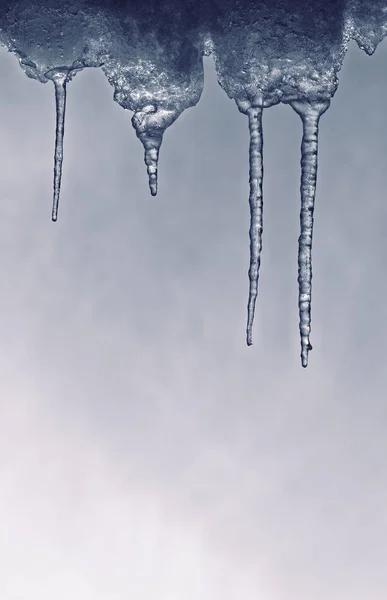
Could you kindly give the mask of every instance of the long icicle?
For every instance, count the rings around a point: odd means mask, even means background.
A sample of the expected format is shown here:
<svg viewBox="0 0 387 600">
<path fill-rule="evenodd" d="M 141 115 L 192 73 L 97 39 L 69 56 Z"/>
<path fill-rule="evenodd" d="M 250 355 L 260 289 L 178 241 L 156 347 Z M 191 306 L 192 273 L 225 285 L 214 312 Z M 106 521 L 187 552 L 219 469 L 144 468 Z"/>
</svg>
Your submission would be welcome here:
<svg viewBox="0 0 387 600">
<path fill-rule="evenodd" d="M 249 197 L 250 211 L 250 256 L 249 277 L 250 281 L 248 307 L 247 330 L 246 329 L 247 341 L 247 345 L 252 345 L 252 330 L 255 310 L 256 300 L 258 293 L 258 285 L 260 262 L 260 256 L 262 245 L 263 217 L 263 196 L 262 192 L 263 176 L 263 156 L 262 107 L 252 107 L 247 111 L 249 120 L 250 141 L 249 154 L 249 177 L 250 193 Z"/>
<path fill-rule="evenodd" d="M 59 71 L 52 77 L 55 87 L 56 111 L 56 138 L 55 143 L 54 166 L 53 200 L 52 213 L 52 221 L 56 221 L 57 219 L 62 174 L 63 152 L 64 124 L 65 124 L 66 97 L 66 86 L 68 73 L 63 71 Z"/>
<path fill-rule="evenodd" d="M 296 101 L 291 102 L 291 106 L 300 116 L 302 120 L 303 132 L 301 147 L 301 204 L 300 221 L 301 231 L 299 239 L 298 257 L 299 309 L 299 325 L 301 340 L 301 361 L 304 368 L 308 366 L 308 354 L 312 347 L 310 342 L 311 322 L 312 261 L 312 247 L 314 214 L 318 161 L 318 142 L 319 120 L 322 115 L 329 107 L 331 101 L 327 100 L 318 102 Z"/>
</svg>

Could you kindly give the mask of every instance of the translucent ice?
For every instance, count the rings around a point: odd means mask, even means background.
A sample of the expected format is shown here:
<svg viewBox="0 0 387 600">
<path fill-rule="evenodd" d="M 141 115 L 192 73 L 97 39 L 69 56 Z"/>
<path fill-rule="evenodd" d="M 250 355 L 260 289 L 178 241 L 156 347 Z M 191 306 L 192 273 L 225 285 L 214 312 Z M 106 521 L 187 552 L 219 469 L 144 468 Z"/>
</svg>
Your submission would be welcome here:
<svg viewBox="0 0 387 600">
<path fill-rule="evenodd" d="M 114 90 L 114 99 L 124 108 L 133 111 L 132 124 L 144 148 L 144 158 L 147 169 L 149 185 L 152 196 L 157 194 L 158 164 L 159 152 L 165 131 L 179 116 L 184 110 L 195 105 L 200 98 L 203 87 L 202 35 L 200 25 L 200 4 L 174 0 L 167 2 L 123 2 L 121 8 L 116 8 L 113 14 L 122 14 L 118 36 L 103 57 L 103 70 Z"/>
<path fill-rule="evenodd" d="M 159 108 L 154 105 L 147 105 L 141 110 L 136 111 L 132 119 L 132 123 L 136 131 L 138 137 L 144 146 L 145 154 L 144 158 L 147 168 L 150 192 L 154 197 L 157 193 L 157 177 L 159 150 L 161 145 L 164 132 L 168 126 L 172 124 L 180 114 L 176 111 Z"/>
<path fill-rule="evenodd" d="M 66 86 L 68 75 L 67 69 L 63 70 L 57 70 L 52 73 L 47 73 L 45 76 L 51 78 L 54 83 L 55 87 L 56 113 L 56 132 L 55 143 L 54 166 L 54 182 L 52 216 L 53 221 L 57 221 L 59 199 L 62 173 L 63 151 L 63 145 L 65 118 L 66 102 Z"/>
<path fill-rule="evenodd" d="M 301 210 L 300 217 L 301 233 L 299 239 L 298 262 L 299 304 L 302 366 L 306 367 L 308 363 L 308 353 L 312 348 L 310 342 L 311 320 L 312 263 L 313 220 L 316 188 L 317 174 L 318 130 L 320 117 L 329 108 L 329 101 L 311 102 L 303 101 L 294 101 L 290 104 L 302 119 L 303 133 L 301 148 Z"/>
<path fill-rule="evenodd" d="M 151 195 L 157 194 L 159 153 L 165 131 L 184 111 L 198 102 L 203 88 L 203 55 L 213 55 L 219 84 L 247 117 L 250 134 L 250 252 L 247 345 L 252 344 L 252 328 L 257 295 L 263 225 L 263 150 L 262 110 L 281 102 L 291 105 L 301 116 L 303 127 L 301 151 L 301 228 L 298 261 L 299 301 L 302 366 L 307 366 L 310 349 L 313 217 L 316 188 L 318 132 L 319 119 L 328 107 L 338 85 L 338 74 L 346 53 L 348 41 L 352 38 L 367 54 L 372 54 L 387 32 L 387 4 L 385 0 L 240 0 L 69 0 L 4 0 L 0 4 L 0 43 L 16 56 L 26 75 L 41 82 L 54 81 L 56 102 L 56 133 L 54 173 L 53 221 L 57 218 L 63 159 L 63 143 L 67 84 L 76 72 L 88 67 L 101 67 L 114 90 L 114 98 L 124 109 L 132 111 L 132 124 L 143 146 Z"/>
<path fill-rule="evenodd" d="M 258 284 L 260 261 L 260 254 L 262 246 L 263 216 L 263 197 L 262 193 L 263 175 L 263 158 L 262 154 L 263 144 L 262 121 L 262 107 L 250 107 L 248 111 L 250 138 L 249 160 L 250 168 L 250 194 L 249 198 L 250 208 L 250 266 L 249 271 L 250 285 L 248 307 L 247 338 L 247 344 L 252 346 L 252 330 L 256 300 L 258 292 Z"/>
</svg>

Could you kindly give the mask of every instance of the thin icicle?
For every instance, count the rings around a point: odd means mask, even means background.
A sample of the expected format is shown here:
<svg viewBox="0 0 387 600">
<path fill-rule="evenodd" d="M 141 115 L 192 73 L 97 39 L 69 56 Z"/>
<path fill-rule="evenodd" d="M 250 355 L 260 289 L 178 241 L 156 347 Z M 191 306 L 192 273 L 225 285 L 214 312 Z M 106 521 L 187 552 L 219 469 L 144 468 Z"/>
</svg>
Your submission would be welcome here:
<svg viewBox="0 0 387 600">
<path fill-rule="evenodd" d="M 247 111 L 249 122 L 250 139 L 249 158 L 249 175 L 250 193 L 249 197 L 250 211 L 250 259 L 249 276 L 250 282 L 248 306 L 247 333 L 247 344 L 252 346 L 252 330 L 254 318 L 256 300 L 258 292 L 258 285 L 260 261 L 260 254 L 262 246 L 263 216 L 263 197 L 262 193 L 263 175 L 263 157 L 262 153 L 263 145 L 262 120 L 262 107 L 253 107 Z"/>
<path fill-rule="evenodd" d="M 56 137 L 55 144 L 54 167 L 53 199 L 52 216 L 53 221 L 57 220 L 61 181 L 62 174 L 63 152 L 64 122 L 65 124 L 66 94 L 66 87 L 68 72 L 66 71 L 59 71 L 50 78 L 53 80 L 55 87 L 56 109 Z"/>
<path fill-rule="evenodd" d="M 303 127 L 303 135 L 301 147 L 301 210 L 300 217 L 301 233 L 299 238 L 298 261 L 299 307 L 299 324 L 301 340 L 301 359 L 303 368 L 308 366 L 308 354 L 312 347 L 310 342 L 311 322 L 312 261 L 313 217 L 314 211 L 318 161 L 318 136 L 319 120 L 322 114 L 329 108 L 330 100 L 317 102 L 297 101 L 291 102 L 291 106 L 301 116 Z"/>
</svg>

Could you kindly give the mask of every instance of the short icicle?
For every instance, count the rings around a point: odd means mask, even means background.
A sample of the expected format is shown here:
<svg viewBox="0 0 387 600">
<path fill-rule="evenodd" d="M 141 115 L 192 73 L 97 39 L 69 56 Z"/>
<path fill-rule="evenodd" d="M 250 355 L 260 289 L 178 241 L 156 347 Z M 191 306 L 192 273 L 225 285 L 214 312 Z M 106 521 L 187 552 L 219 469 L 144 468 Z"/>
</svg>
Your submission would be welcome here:
<svg viewBox="0 0 387 600">
<path fill-rule="evenodd" d="M 146 105 L 136 111 L 132 118 L 132 124 L 136 131 L 137 136 L 143 145 L 144 149 L 144 159 L 147 169 L 149 186 L 152 196 L 156 196 L 157 192 L 158 178 L 158 165 L 159 153 L 165 131 L 176 119 L 180 113 L 176 110 L 162 108 L 155 105 Z"/>
<path fill-rule="evenodd" d="M 55 144 L 54 167 L 53 199 L 52 216 L 52 222 L 57 220 L 62 173 L 63 153 L 64 124 L 65 122 L 66 96 L 66 87 L 68 72 L 66 71 L 57 71 L 51 78 L 55 86 L 56 110 L 56 137 Z"/>
<path fill-rule="evenodd" d="M 162 133 L 156 132 L 160 135 L 152 136 L 146 133 L 140 135 L 140 140 L 142 141 L 144 148 L 144 159 L 147 169 L 149 188 L 152 196 L 157 196 L 158 174 L 158 166 L 159 152 L 162 140 Z"/>
<path fill-rule="evenodd" d="M 291 106 L 300 116 L 302 120 L 303 130 L 301 149 L 301 204 L 300 221 L 301 231 L 299 239 L 298 258 L 299 307 L 299 325 L 301 340 L 301 361 L 304 368 L 308 366 L 308 354 L 312 347 L 310 342 L 311 322 L 312 261 L 313 217 L 314 213 L 318 160 L 318 141 L 319 119 L 328 108 L 330 104 L 329 100 L 315 102 L 301 101 L 290 102 Z"/>
<path fill-rule="evenodd" d="M 260 262 L 260 256 L 262 245 L 263 219 L 263 196 L 262 192 L 263 178 L 263 156 L 262 107 L 250 107 L 247 112 L 249 123 L 250 138 L 249 159 L 249 175 L 250 193 L 249 197 L 250 211 L 250 256 L 249 277 L 250 281 L 248 307 L 247 330 L 247 345 L 252 345 L 252 330 L 255 310 L 256 300 L 258 293 L 258 285 Z"/>
</svg>

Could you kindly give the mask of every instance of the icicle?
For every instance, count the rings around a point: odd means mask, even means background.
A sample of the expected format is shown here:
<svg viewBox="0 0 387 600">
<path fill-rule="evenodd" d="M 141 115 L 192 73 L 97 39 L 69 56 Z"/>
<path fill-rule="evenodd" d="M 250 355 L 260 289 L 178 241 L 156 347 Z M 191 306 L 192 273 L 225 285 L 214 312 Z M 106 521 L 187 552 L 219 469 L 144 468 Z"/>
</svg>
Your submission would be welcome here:
<svg viewBox="0 0 387 600">
<path fill-rule="evenodd" d="M 149 186 L 152 196 L 157 195 L 157 188 L 158 164 L 159 152 L 163 138 L 164 130 L 174 122 L 180 113 L 176 110 L 169 110 L 153 105 L 148 105 L 135 112 L 132 118 L 132 124 L 136 131 L 136 134 L 142 143 L 145 151 L 144 159 L 147 169 Z"/>
<path fill-rule="evenodd" d="M 312 271 L 311 257 L 313 230 L 313 218 L 315 199 L 317 172 L 318 135 L 319 119 L 329 106 L 330 100 L 317 102 L 295 101 L 290 103 L 292 107 L 301 117 L 303 126 L 303 135 L 301 147 L 301 210 L 300 217 L 301 233 L 299 238 L 298 261 L 299 305 L 299 324 L 301 340 L 301 358 L 303 368 L 308 366 L 308 353 L 312 348 L 310 342 L 311 320 L 311 305 Z"/>
<path fill-rule="evenodd" d="M 158 165 L 159 151 L 162 141 L 162 133 L 158 132 L 156 134 L 145 132 L 138 135 L 145 149 L 144 159 L 147 169 L 149 188 L 152 196 L 156 196 L 157 192 L 158 176 Z"/>
<path fill-rule="evenodd" d="M 63 151 L 64 124 L 65 122 L 66 96 L 66 85 L 68 77 L 68 71 L 59 70 L 50 76 L 55 86 L 56 110 L 56 137 L 55 144 L 54 167 L 53 199 L 52 216 L 53 221 L 57 220 L 60 191 L 62 173 Z"/>
<path fill-rule="evenodd" d="M 262 153 L 263 145 L 262 122 L 262 107 L 253 107 L 247 111 L 249 122 L 250 139 L 249 158 L 249 169 L 250 173 L 249 177 L 250 191 L 249 199 L 250 207 L 250 259 L 249 276 L 250 282 L 248 306 L 247 333 L 247 344 L 252 346 L 252 330 L 254 318 L 256 300 L 258 292 L 258 284 L 260 261 L 260 254 L 262 246 L 263 216 L 263 197 L 262 193 L 263 175 L 263 158 Z"/>
</svg>

